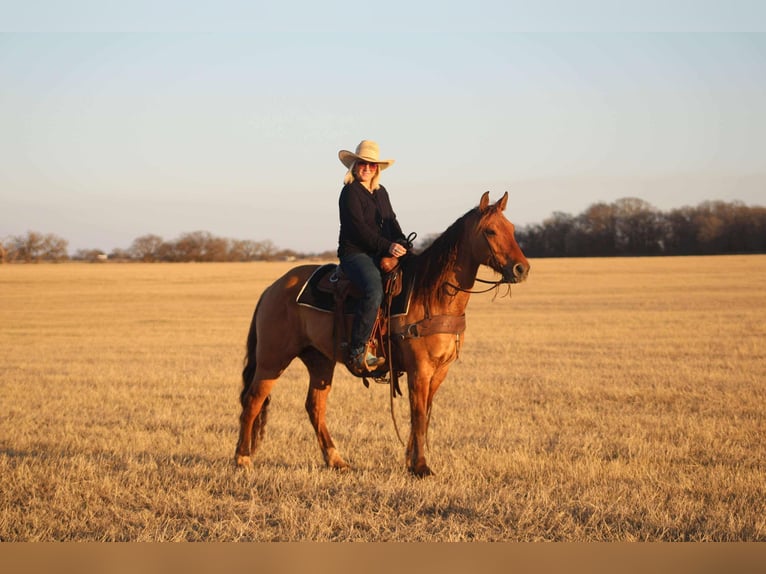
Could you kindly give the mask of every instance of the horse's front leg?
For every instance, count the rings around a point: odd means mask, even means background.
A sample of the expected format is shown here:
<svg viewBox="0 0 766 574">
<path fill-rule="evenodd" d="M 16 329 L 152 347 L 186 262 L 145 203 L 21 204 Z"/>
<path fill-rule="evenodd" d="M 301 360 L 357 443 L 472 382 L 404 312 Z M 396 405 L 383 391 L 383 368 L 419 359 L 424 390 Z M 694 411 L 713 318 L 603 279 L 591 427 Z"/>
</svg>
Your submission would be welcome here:
<svg viewBox="0 0 766 574">
<path fill-rule="evenodd" d="M 449 363 L 445 363 L 434 371 L 424 370 L 416 373 L 411 379 L 408 375 L 408 384 L 410 395 L 411 423 L 411 431 L 406 456 L 409 470 L 418 477 L 424 477 L 434 474 L 426 462 L 425 456 L 428 428 L 432 403 L 434 396 L 439 387 L 445 379 L 449 368 Z"/>
<path fill-rule="evenodd" d="M 428 420 L 428 408 L 432 374 L 421 370 L 412 374 L 408 374 L 408 385 L 410 406 L 411 428 L 406 453 L 407 466 L 409 471 L 418 477 L 424 477 L 433 474 L 426 462 L 425 452 Z"/>
</svg>

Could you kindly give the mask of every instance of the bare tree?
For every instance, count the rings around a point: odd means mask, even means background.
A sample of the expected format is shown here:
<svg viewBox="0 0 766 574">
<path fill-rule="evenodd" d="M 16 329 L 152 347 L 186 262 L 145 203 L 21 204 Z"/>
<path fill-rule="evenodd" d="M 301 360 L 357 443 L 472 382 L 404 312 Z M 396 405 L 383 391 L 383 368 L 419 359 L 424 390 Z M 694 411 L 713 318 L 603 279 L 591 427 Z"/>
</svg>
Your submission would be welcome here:
<svg viewBox="0 0 766 574">
<path fill-rule="evenodd" d="M 156 261 L 160 259 L 160 249 L 165 241 L 159 235 L 148 234 L 135 239 L 128 251 L 133 259 L 148 262 Z"/>
<path fill-rule="evenodd" d="M 233 240 L 230 245 L 229 256 L 229 260 L 242 262 L 255 260 L 260 252 L 260 247 L 257 242 L 250 240 Z"/>
<path fill-rule="evenodd" d="M 614 204 L 616 212 L 616 242 L 619 254 L 628 255 L 652 255 L 660 252 L 659 231 L 661 226 L 657 210 L 646 201 L 631 197 L 618 200 Z"/>
<path fill-rule="evenodd" d="M 7 251 L 6 258 L 11 261 L 21 261 L 29 263 L 42 261 L 59 262 L 68 259 L 67 249 L 68 243 L 66 240 L 53 234 L 49 234 L 45 235 L 34 231 L 29 231 L 26 235 L 14 236 L 8 242 L 6 247 Z"/>
<path fill-rule="evenodd" d="M 611 256 L 616 254 L 617 211 L 614 205 L 601 202 L 591 205 L 580 217 L 580 228 L 585 240 L 584 248 L 590 255 L 599 256 Z"/>
<path fill-rule="evenodd" d="M 64 261 L 69 259 L 67 251 L 68 245 L 68 241 L 62 238 L 52 234 L 48 234 L 43 237 L 41 259 L 45 261 L 56 262 Z"/>
</svg>

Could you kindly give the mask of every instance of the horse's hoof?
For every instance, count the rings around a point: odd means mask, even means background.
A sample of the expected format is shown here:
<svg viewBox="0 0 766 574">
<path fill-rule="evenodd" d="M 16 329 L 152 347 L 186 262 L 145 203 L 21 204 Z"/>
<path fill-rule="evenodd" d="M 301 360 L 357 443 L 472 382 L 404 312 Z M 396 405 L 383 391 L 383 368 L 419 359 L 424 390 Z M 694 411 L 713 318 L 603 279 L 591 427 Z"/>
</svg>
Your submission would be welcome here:
<svg viewBox="0 0 766 574">
<path fill-rule="evenodd" d="M 431 470 L 427 465 L 423 464 L 411 469 L 411 473 L 418 478 L 424 478 L 428 476 L 433 476 L 434 474 L 432 470 Z"/>
<path fill-rule="evenodd" d="M 340 464 L 331 465 L 330 468 L 335 471 L 344 473 L 349 471 L 352 468 L 347 463 L 343 462 Z"/>
<path fill-rule="evenodd" d="M 328 467 L 334 470 L 342 471 L 346 471 L 350 469 L 350 467 L 340 455 L 338 452 L 333 449 L 327 455 L 326 462 Z"/>
<path fill-rule="evenodd" d="M 253 471 L 253 466 L 250 456 L 238 455 L 236 458 L 236 466 L 241 469 L 249 471 Z"/>
</svg>

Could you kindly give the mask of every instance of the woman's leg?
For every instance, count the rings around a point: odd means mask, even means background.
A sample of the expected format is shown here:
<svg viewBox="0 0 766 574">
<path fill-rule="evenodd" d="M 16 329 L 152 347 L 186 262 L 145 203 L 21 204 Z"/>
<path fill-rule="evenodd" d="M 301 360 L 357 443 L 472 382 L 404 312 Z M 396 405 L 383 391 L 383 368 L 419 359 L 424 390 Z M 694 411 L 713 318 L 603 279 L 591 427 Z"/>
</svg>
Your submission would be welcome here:
<svg viewBox="0 0 766 574">
<path fill-rule="evenodd" d="M 370 337 L 373 329 L 377 314 L 383 299 L 383 290 L 381 273 L 371 256 L 359 253 L 341 257 L 341 265 L 348 278 L 362 290 L 363 294 L 358 304 L 351 332 L 350 356 L 354 357 L 363 352 Z"/>
</svg>

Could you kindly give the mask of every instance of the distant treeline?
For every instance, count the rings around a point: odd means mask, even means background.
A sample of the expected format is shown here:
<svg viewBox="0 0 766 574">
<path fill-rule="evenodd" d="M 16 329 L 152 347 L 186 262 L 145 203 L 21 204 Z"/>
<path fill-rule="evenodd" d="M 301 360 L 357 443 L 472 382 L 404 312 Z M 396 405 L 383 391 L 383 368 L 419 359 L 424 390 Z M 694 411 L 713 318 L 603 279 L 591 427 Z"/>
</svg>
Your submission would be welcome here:
<svg viewBox="0 0 766 574">
<path fill-rule="evenodd" d="M 684 207 L 665 212 L 660 211 L 641 199 L 625 198 L 611 203 L 595 203 L 578 216 L 557 212 L 540 224 L 517 226 L 516 237 L 527 257 L 570 257 L 680 255 L 766 253 L 766 207 L 748 206 L 740 202 L 709 201 L 694 207 Z M 70 260 L 91 261 L 193 262 L 268 261 L 312 258 L 335 259 L 335 251 L 303 253 L 278 248 L 270 241 L 237 240 L 221 238 L 204 231 L 185 233 L 175 240 L 167 241 L 156 235 L 145 235 L 135 239 L 129 249 L 117 249 L 108 254 L 97 249 L 78 250 L 71 258 L 67 250 L 68 242 L 58 236 L 29 231 L 26 235 L 10 237 L 0 242 L 0 262 L 58 262 Z M 417 247 L 422 249 L 439 234 L 430 234 Z"/>
<path fill-rule="evenodd" d="M 740 202 L 707 201 L 695 207 L 684 207 L 665 212 L 659 211 L 643 200 L 635 198 L 624 198 L 611 203 L 595 203 L 578 216 L 557 212 L 540 224 L 517 227 L 516 238 L 527 257 L 576 257 L 731 254 L 766 253 L 766 207 L 748 206 Z"/>
<path fill-rule="evenodd" d="M 176 240 L 168 241 L 157 235 L 145 235 L 135 239 L 128 249 L 115 249 L 109 253 L 96 249 L 79 249 L 71 258 L 67 251 L 68 241 L 57 236 L 30 231 L 25 235 L 11 237 L 0 243 L 0 262 L 10 263 L 17 262 L 33 263 L 38 262 L 61 262 L 69 260 L 94 262 L 111 260 L 117 261 L 164 262 L 228 262 L 271 261 L 307 258 L 335 258 L 335 252 L 311 253 L 302 253 L 276 247 L 270 240 L 261 241 L 228 239 L 215 236 L 205 230 L 181 234 Z"/>
</svg>

